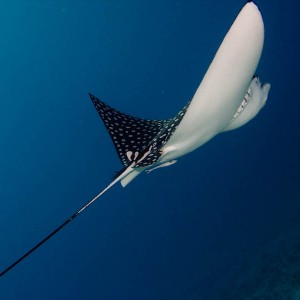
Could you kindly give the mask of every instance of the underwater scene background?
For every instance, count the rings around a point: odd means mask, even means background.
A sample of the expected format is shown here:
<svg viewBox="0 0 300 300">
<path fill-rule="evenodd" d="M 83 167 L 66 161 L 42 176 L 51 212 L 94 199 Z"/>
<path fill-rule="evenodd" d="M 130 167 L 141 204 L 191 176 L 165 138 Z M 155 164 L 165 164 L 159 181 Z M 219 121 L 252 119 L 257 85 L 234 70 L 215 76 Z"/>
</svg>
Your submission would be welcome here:
<svg viewBox="0 0 300 300">
<path fill-rule="evenodd" d="M 300 300 L 300 193 L 299 42 L 299 4 L 295 1 L 262 1 L 256 1 L 263 13 L 266 34 L 264 50 L 257 72 L 263 82 L 270 82 L 272 86 L 266 105 L 256 118 L 242 128 L 220 135 L 194 152 L 182 158 L 173 166 L 141 175 L 125 188 L 117 185 L 48 242 L 0 279 L 0 299 L 205 299 L 271 299 Z M 164 0 L 30 1 L 0 1 L 0 133 L 0 270 L 5 268 L 54 229 L 107 185 L 121 165 L 109 136 L 88 96 L 88 91 L 122 112 L 143 118 L 160 119 L 172 117 L 191 99 L 223 38 L 245 1 Z"/>
</svg>

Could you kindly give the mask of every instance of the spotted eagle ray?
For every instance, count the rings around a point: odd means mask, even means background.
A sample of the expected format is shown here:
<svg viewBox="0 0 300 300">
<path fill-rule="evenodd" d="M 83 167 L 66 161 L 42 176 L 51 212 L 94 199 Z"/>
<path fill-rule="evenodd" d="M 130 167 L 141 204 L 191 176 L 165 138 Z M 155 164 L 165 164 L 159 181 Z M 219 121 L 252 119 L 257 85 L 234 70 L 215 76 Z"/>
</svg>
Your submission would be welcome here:
<svg viewBox="0 0 300 300">
<path fill-rule="evenodd" d="M 150 120 L 138 118 L 122 113 L 104 103 L 90 93 L 90 98 L 108 130 L 123 166 L 122 170 L 118 172 L 115 178 L 108 186 L 41 241 L 3 271 L 0 274 L 2 276 L 14 267 L 70 222 L 115 184 L 120 181 L 123 187 L 144 171 L 148 173 L 155 169 L 168 166 L 174 164 L 178 158 L 200 147 L 219 133 L 239 128 L 254 118 L 265 104 L 271 87 L 269 83 L 261 84 L 258 76 L 254 75 L 261 56 L 264 40 L 264 27 L 262 17 L 258 8 L 254 2 L 248 1 L 239 13 L 225 37 L 195 94 L 191 101 L 178 113 L 172 118 L 164 120 Z"/>
</svg>

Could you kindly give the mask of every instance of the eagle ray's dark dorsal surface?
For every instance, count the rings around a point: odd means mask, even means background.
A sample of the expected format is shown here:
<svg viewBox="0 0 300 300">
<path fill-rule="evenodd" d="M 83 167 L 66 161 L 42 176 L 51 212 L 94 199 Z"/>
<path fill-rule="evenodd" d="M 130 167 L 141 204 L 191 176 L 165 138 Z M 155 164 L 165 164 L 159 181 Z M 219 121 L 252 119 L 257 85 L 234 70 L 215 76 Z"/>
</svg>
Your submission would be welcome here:
<svg viewBox="0 0 300 300">
<path fill-rule="evenodd" d="M 162 129 L 170 120 L 148 120 L 135 117 L 122 113 L 106 104 L 91 94 L 89 95 L 97 111 L 110 135 L 120 159 L 124 166 L 128 166 L 131 162 L 126 154 L 129 150 L 133 153 L 137 151 L 141 152 Z"/>
<path fill-rule="evenodd" d="M 136 167 L 147 166 L 156 162 L 160 156 L 159 150 L 168 140 L 174 132 L 182 119 L 188 107 L 189 103 L 173 118 L 162 120 L 151 120 L 134 117 L 123 113 L 109 106 L 91 94 L 89 94 L 92 101 L 106 128 L 110 135 L 120 159 L 122 163 L 125 167 L 129 166 L 133 160 L 137 158 L 137 154 L 150 150 L 147 158 L 140 163 L 135 165 Z"/>
</svg>

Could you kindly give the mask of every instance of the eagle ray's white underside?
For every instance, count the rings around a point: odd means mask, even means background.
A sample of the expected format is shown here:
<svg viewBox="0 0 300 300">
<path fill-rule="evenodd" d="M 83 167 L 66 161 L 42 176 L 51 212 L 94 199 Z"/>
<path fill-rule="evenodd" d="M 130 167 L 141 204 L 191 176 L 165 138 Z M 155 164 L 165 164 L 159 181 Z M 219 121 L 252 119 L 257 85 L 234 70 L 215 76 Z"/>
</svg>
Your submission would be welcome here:
<svg viewBox="0 0 300 300">
<path fill-rule="evenodd" d="M 258 78 L 253 78 L 262 53 L 264 38 L 264 27 L 262 17 L 258 8 L 253 2 L 248 2 L 240 12 L 226 35 L 194 96 L 188 109 L 178 127 L 167 143 L 161 149 L 162 155 L 156 164 L 150 167 L 155 167 L 160 164 L 175 160 L 180 157 L 198 148 L 221 132 L 237 128 L 243 125 L 254 117 L 265 104 L 270 88 L 270 84 L 261 85 Z M 135 168 L 121 180 L 122 186 L 126 186 L 129 182 L 147 168 Z M 249 104 L 244 97 L 247 96 L 247 90 L 251 95 Z M 242 103 L 247 103 L 246 107 L 240 107 Z M 237 111 L 244 110 L 237 116 Z"/>
</svg>

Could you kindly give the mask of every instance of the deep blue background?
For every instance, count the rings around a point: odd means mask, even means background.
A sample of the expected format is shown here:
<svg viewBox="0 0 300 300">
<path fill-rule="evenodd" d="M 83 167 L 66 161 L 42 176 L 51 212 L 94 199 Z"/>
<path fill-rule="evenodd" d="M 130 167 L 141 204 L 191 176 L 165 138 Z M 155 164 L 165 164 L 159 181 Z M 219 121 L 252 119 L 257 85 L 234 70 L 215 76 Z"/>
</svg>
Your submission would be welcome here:
<svg viewBox="0 0 300 300">
<path fill-rule="evenodd" d="M 252 276 L 253 288 L 237 287 L 237 281 L 251 277 L 262 264 L 264 255 L 278 261 L 283 253 L 268 245 L 282 237 L 288 237 L 287 243 L 300 231 L 300 186 L 299 49 L 298 42 L 300 30 L 296 1 L 263 1 L 258 1 L 264 17 L 266 32 L 265 47 L 258 71 L 262 81 L 271 82 L 272 86 L 267 105 L 256 118 L 244 127 L 219 136 L 193 153 L 183 158 L 174 166 L 139 177 L 124 189 L 118 185 L 37 251 L 0 279 L 0 299 L 224 299 L 234 292 L 228 299 L 246 299 L 241 292 L 253 293 L 262 281 Z M 112 176 L 121 166 L 109 137 L 88 96 L 89 91 L 123 112 L 146 118 L 166 118 L 175 114 L 193 95 L 220 43 L 244 1 L 142 1 L 10 1 L 0 1 L 0 269 L 4 268 L 30 248 L 108 184 Z M 300 271 L 286 295 L 300 288 Z M 285 264 L 287 271 L 299 267 L 299 259 Z M 273 272 L 266 268 L 261 277 L 267 278 Z M 278 277 L 274 282 L 276 286 L 283 284 Z"/>
</svg>

